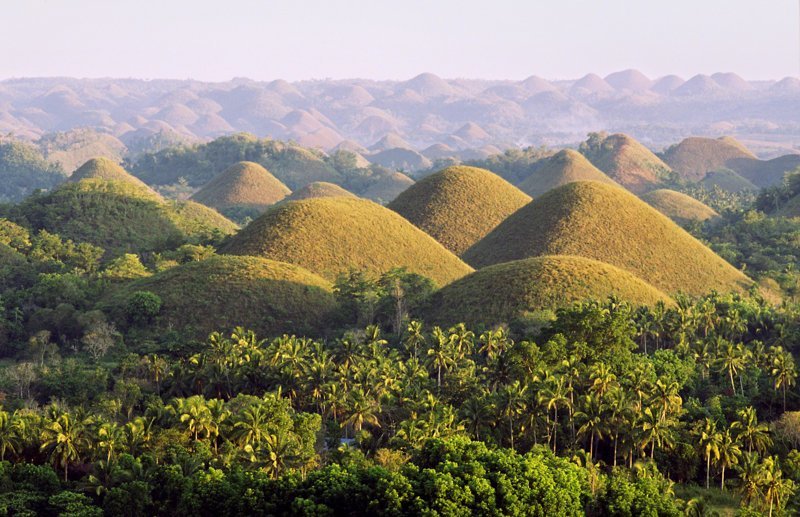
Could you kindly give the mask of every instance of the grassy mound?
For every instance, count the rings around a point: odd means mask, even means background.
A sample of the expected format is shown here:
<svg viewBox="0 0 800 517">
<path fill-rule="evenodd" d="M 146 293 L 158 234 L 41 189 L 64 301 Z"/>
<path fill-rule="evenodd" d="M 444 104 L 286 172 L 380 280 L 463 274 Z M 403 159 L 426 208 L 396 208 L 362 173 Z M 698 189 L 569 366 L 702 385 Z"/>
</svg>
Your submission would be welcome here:
<svg viewBox="0 0 800 517">
<path fill-rule="evenodd" d="M 291 193 L 289 189 L 262 166 L 253 162 L 242 161 L 234 164 L 215 177 L 192 196 L 192 200 L 221 211 L 231 208 L 246 208 L 262 212 Z"/>
<path fill-rule="evenodd" d="M 401 215 L 431 236 L 458 256 L 482 238 L 507 217 L 530 201 L 530 197 L 503 179 L 488 170 L 464 166 L 454 166 L 446 168 L 419 181 L 397 197 L 388 207 Z"/>
<path fill-rule="evenodd" d="M 661 158 L 676 172 L 682 177 L 691 181 L 698 181 L 704 178 L 708 172 L 721 169 L 728 166 L 730 160 L 743 158 L 750 159 L 756 159 L 755 155 L 734 139 L 729 137 L 723 137 L 718 139 L 697 137 L 690 137 L 667 149 L 661 154 Z"/>
<path fill-rule="evenodd" d="M 67 181 L 72 182 L 77 182 L 87 179 L 92 179 L 123 182 L 140 189 L 155 196 L 159 195 L 145 183 L 125 170 L 122 166 L 110 159 L 103 157 L 90 159 L 72 173 Z"/>
<path fill-rule="evenodd" d="M 325 182 L 312 182 L 297 190 L 284 199 L 288 201 L 327 197 L 356 197 L 355 195 L 336 184 Z"/>
<path fill-rule="evenodd" d="M 499 264 L 482 269 L 443 288 L 434 295 L 432 302 L 431 322 L 448 324 L 463 321 L 471 325 L 483 324 L 488 326 L 523 318 L 532 312 L 563 307 L 589 299 L 606 299 L 613 294 L 636 305 L 652 305 L 659 301 L 670 302 L 670 297 L 629 272 L 599 261 L 575 256 L 543 256 Z"/>
<path fill-rule="evenodd" d="M 643 145 L 626 134 L 619 134 L 592 133 L 586 141 L 580 145 L 580 150 L 594 165 L 629 190 L 639 193 L 656 188 L 671 172 L 670 167 Z"/>
<path fill-rule="evenodd" d="M 541 164 L 537 164 L 534 173 L 518 186 L 521 190 L 531 196 L 539 196 L 552 189 L 571 182 L 585 180 L 591 180 L 609 183 L 615 183 L 608 176 L 596 167 L 579 152 L 569 149 L 564 149 L 552 156 L 543 160 Z"/>
<path fill-rule="evenodd" d="M 182 203 L 168 202 L 130 182 L 96 179 L 86 179 L 73 183 L 67 183 L 50 193 L 31 197 L 15 208 L 16 217 L 36 230 L 43 229 L 78 242 L 87 242 L 103 247 L 112 256 L 130 252 L 137 253 L 167 249 L 185 242 L 197 242 L 232 233 L 236 230 L 236 225 L 211 209 L 192 202 Z"/>
<path fill-rule="evenodd" d="M 656 287 L 668 293 L 683 292 L 690 294 L 702 294 L 714 289 L 722 292 L 743 290 L 752 283 L 749 279 L 666 217 L 633 195 L 618 187 L 597 182 L 573 182 L 549 192 L 516 212 L 463 255 L 464 259 L 476 268 L 524 258 L 546 255 L 576 255 L 602 261 L 629 271 Z"/>
<path fill-rule="evenodd" d="M 800 166 L 800 154 L 789 154 L 769 160 L 763 160 L 748 158 L 733 159 L 729 163 L 729 167 L 758 187 L 762 188 L 780 184 L 783 180 L 786 173 L 793 171 Z"/>
<path fill-rule="evenodd" d="M 717 187 L 725 191 L 734 193 L 748 190 L 753 191 L 760 190 L 757 186 L 731 169 L 726 168 L 715 171 L 709 172 L 699 184 L 710 190 Z"/>
<path fill-rule="evenodd" d="M 275 206 L 235 235 L 220 249 L 224 253 L 259 256 L 299 265 L 330 280 L 352 268 L 365 270 L 374 274 L 380 274 L 394 267 L 406 267 L 409 271 L 429 277 L 439 285 L 444 285 L 469 273 L 473 270 L 428 235 L 391 210 L 364 199 L 337 197 L 291 201 Z"/>
<path fill-rule="evenodd" d="M 202 261 L 186 263 L 126 285 L 104 302 L 105 307 L 120 321 L 124 321 L 129 298 L 136 291 L 151 291 L 162 299 L 162 307 L 152 326 L 154 331 L 170 328 L 177 328 L 198 339 L 203 339 L 212 331 L 229 329 L 240 325 L 255 331 L 260 335 L 279 335 L 283 333 L 312 334 L 324 324 L 336 307 L 330 283 L 298 266 L 255 257 L 215 256 Z"/>
<path fill-rule="evenodd" d="M 401 172 L 396 172 L 383 176 L 370 185 L 365 191 L 361 193 L 362 197 L 372 200 L 379 203 L 388 203 L 395 199 L 400 194 L 414 184 L 414 180 Z"/>
<path fill-rule="evenodd" d="M 667 189 L 659 189 L 642 195 L 642 199 L 654 208 L 677 223 L 683 225 L 695 221 L 700 221 L 700 222 L 719 217 L 717 212 L 703 203 L 685 194 Z"/>
</svg>

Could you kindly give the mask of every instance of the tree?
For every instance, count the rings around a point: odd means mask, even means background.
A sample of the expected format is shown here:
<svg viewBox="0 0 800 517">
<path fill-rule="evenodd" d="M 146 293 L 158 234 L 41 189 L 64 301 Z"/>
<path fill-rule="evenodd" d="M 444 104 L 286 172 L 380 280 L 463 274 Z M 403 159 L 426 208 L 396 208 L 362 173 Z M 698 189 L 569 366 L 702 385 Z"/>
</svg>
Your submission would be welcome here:
<svg viewBox="0 0 800 517">
<path fill-rule="evenodd" d="M 105 322 L 98 322 L 93 324 L 84 336 L 82 340 L 85 349 L 95 362 L 104 356 L 115 344 L 120 335 L 112 324 Z"/>
<path fill-rule="evenodd" d="M 514 450 L 514 419 L 525 411 L 526 405 L 526 395 L 528 387 L 522 384 L 518 381 L 514 381 L 514 383 L 509 385 L 503 386 L 496 394 L 496 405 L 500 412 L 501 417 L 506 418 L 509 431 L 510 448 Z"/>
<path fill-rule="evenodd" d="M 7 453 L 16 454 L 19 443 L 19 433 L 21 422 L 12 414 L 4 410 L 0 406 L 0 462 L 4 461 Z"/>
<path fill-rule="evenodd" d="M 703 422 L 696 428 L 696 434 L 698 438 L 698 447 L 702 450 L 706 460 L 706 489 L 710 489 L 710 477 L 711 461 L 713 456 L 715 461 L 719 459 L 720 451 L 720 444 L 722 439 L 721 435 L 717 430 L 716 422 L 706 417 Z"/>
<path fill-rule="evenodd" d="M 60 466 L 64 471 L 64 480 L 67 481 L 69 465 L 80 460 L 82 456 L 82 452 L 87 445 L 87 440 L 84 434 L 84 424 L 68 413 L 64 412 L 48 423 L 42 431 L 40 450 L 46 453 L 51 462 L 55 466 Z"/>
<path fill-rule="evenodd" d="M 781 389 L 783 398 L 783 410 L 786 411 L 786 394 L 787 388 L 795 385 L 797 377 L 797 372 L 793 356 L 781 347 L 771 347 L 770 354 L 772 356 L 770 372 L 773 379 L 773 385 L 776 390 Z"/>
<path fill-rule="evenodd" d="M 732 423 L 730 427 L 736 434 L 737 439 L 747 446 L 747 452 L 751 452 L 755 450 L 763 454 L 772 443 L 769 433 L 769 426 L 765 423 L 759 423 L 755 409 L 751 406 L 737 412 L 738 419 Z"/>
<path fill-rule="evenodd" d="M 606 412 L 607 407 L 602 400 L 602 396 L 598 393 L 589 393 L 583 399 L 581 404 L 582 410 L 575 413 L 574 418 L 579 422 L 583 422 L 577 430 L 578 436 L 589 436 L 589 449 L 590 459 L 594 460 L 595 452 L 594 444 L 598 441 L 603 438 L 603 434 L 607 431 Z"/>
<path fill-rule="evenodd" d="M 348 399 L 348 405 L 347 409 L 348 415 L 343 424 L 350 426 L 355 432 L 359 432 L 365 424 L 376 427 L 381 427 L 377 416 L 380 412 L 380 405 L 373 399 L 360 387 L 352 391 Z"/>
<path fill-rule="evenodd" d="M 721 479 L 720 488 L 724 491 L 725 475 L 726 468 L 736 465 L 741 455 L 741 450 L 738 443 L 731 434 L 730 430 L 726 430 L 725 433 L 721 433 L 721 437 L 718 446 L 718 451 L 717 462 L 721 470 Z"/>
<path fill-rule="evenodd" d="M 129 321 L 134 324 L 146 324 L 152 321 L 160 312 L 162 305 L 162 299 L 156 294 L 149 291 L 136 291 L 130 295 L 127 302 L 126 313 Z"/>
</svg>

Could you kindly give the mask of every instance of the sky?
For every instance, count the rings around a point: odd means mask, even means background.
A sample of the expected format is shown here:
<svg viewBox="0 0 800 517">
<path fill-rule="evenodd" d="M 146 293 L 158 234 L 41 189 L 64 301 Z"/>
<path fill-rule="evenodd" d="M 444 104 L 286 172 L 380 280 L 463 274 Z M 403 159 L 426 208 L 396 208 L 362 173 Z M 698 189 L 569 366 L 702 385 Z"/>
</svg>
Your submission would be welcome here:
<svg viewBox="0 0 800 517">
<path fill-rule="evenodd" d="M 735 72 L 748 79 L 773 79 L 800 75 L 799 0 L 257 0 L 0 0 L 0 79 L 41 76 L 167 78 L 224 81 L 236 77 L 295 80 L 334 78 L 408 79 L 424 71 L 451 78 L 521 79 L 534 74 L 550 79 L 572 79 L 590 72 L 604 74 L 634 67 L 652 78 L 673 73 L 687 78 L 698 73 Z"/>
</svg>

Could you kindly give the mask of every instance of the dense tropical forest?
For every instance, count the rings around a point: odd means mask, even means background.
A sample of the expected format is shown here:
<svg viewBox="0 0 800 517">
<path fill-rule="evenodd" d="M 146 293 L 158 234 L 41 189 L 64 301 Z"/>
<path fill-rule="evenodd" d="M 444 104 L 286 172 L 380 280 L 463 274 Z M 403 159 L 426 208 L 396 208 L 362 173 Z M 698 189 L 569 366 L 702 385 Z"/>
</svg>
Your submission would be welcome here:
<svg viewBox="0 0 800 517">
<path fill-rule="evenodd" d="M 14 203 L 0 206 L 0 515 L 706 515 L 791 515 L 800 509 L 800 402 L 796 356 L 800 351 L 798 283 L 800 172 L 790 172 L 764 188 L 736 190 L 688 179 L 661 162 L 679 151 L 655 155 L 626 136 L 595 133 L 576 152 L 531 148 L 418 174 L 405 193 L 374 197 L 388 206 L 355 197 L 391 174 L 380 167 L 356 165 L 354 153 L 326 154 L 242 135 L 151 152 L 122 166 L 111 160 L 90 160 L 67 178 L 24 145 L 0 144 L 0 159 L 37 164 L 49 185 L 14 165 Z"/>
</svg>

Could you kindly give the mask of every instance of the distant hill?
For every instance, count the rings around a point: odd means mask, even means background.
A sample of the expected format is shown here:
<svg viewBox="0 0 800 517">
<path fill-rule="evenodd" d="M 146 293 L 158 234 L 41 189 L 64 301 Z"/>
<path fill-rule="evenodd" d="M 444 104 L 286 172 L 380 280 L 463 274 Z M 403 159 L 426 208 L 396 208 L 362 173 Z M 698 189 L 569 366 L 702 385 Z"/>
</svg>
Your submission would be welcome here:
<svg viewBox="0 0 800 517">
<path fill-rule="evenodd" d="M 116 162 L 121 162 L 128 152 L 127 146 L 112 134 L 87 128 L 80 128 L 68 131 L 47 134 L 37 141 L 37 145 L 41 150 L 46 159 L 51 162 L 60 164 L 65 171 L 72 171 L 91 158 L 99 156 L 107 157 Z"/>
<path fill-rule="evenodd" d="M 293 201 L 307 199 L 326 197 L 356 197 L 354 194 L 335 184 L 324 182 L 312 182 L 293 192 L 284 199 L 287 201 Z"/>
<path fill-rule="evenodd" d="M 579 150 L 598 168 L 620 184 L 633 192 L 640 193 L 655 188 L 661 184 L 671 172 L 671 168 L 643 145 L 627 135 L 619 134 L 591 133 L 586 141 L 582 143 Z"/>
<path fill-rule="evenodd" d="M 728 166 L 730 161 L 736 159 L 756 159 L 756 156 L 740 143 L 731 137 L 724 137 L 716 139 L 699 137 L 691 137 L 683 140 L 679 143 L 666 149 L 660 156 L 674 171 L 687 180 L 694 181 L 702 180 L 708 172 L 719 170 Z"/>
<path fill-rule="evenodd" d="M 488 170 L 464 166 L 455 166 L 446 168 L 421 180 L 399 195 L 388 207 L 401 215 L 431 236 L 458 256 L 482 238 L 508 216 L 529 202 L 531 198 L 503 179 Z"/>
<path fill-rule="evenodd" d="M 641 198 L 651 206 L 674 221 L 678 224 L 683 226 L 691 222 L 700 222 L 719 217 L 717 212 L 703 203 L 685 194 L 667 189 L 660 189 L 643 194 Z"/>
<path fill-rule="evenodd" d="M 66 176 L 61 167 L 47 162 L 35 146 L 21 142 L 0 140 L 0 203 L 20 201 L 38 189 L 49 190 L 65 180 Z"/>
<path fill-rule="evenodd" d="M 605 77 L 605 82 L 617 90 L 622 91 L 642 92 L 647 90 L 652 86 L 653 82 L 641 72 L 637 70 L 631 69 L 613 73 Z"/>
<path fill-rule="evenodd" d="M 216 256 L 197 262 L 190 262 L 125 285 L 104 302 L 103 306 L 124 324 L 126 307 L 131 296 L 138 291 L 151 291 L 162 299 L 162 309 L 148 329 L 154 333 L 173 328 L 198 340 L 204 340 L 212 330 L 226 332 L 239 325 L 254 331 L 259 335 L 279 335 L 285 333 L 304 335 L 315 335 L 325 326 L 335 309 L 335 303 L 330 283 L 300 267 L 257 257 Z"/>
<path fill-rule="evenodd" d="M 409 271 L 429 277 L 439 285 L 444 285 L 469 273 L 472 269 L 428 235 L 394 212 L 373 202 L 362 199 L 337 197 L 310 199 L 281 203 L 251 223 L 230 239 L 221 249 L 223 253 L 258 256 L 300 265 L 330 280 L 353 268 L 367 271 L 372 274 L 381 274 L 394 267 L 406 267 Z"/>
<path fill-rule="evenodd" d="M 743 291 L 753 282 L 666 217 L 630 193 L 618 187 L 597 182 L 583 181 L 570 183 L 546 193 L 512 215 L 463 255 L 465 261 L 477 268 L 524 258 L 546 255 L 576 255 L 602 261 L 629 271 L 655 287 L 669 293 L 683 292 L 698 295 L 714 289 L 721 291 Z"/>
<path fill-rule="evenodd" d="M 79 242 L 87 242 L 103 247 L 111 257 L 128 252 L 138 253 L 168 249 L 186 242 L 201 242 L 235 232 L 236 225 L 211 209 L 192 202 L 178 203 L 165 201 L 157 195 L 151 194 L 134 184 L 124 181 L 89 178 L 76 182 L 66 183 L 49 193 L 30 197 L 13 209 L 17 218 L 36 230 L 42 229 Z"/>
<path fill-rule="evenodd" d="M 520 189 L 531 196 L 536 197 L 554 188 L 574 181 L 591 180 L 609 183 L 615 183 L 607 175 L 597 168 L 580 153 L 570 149 L 560 151 L 551 157 L 542 159 L 540 163 L 537 163 L 532 174 L 519 185 Z"/>
<path fill-rule="evenodd" d="M 415 150 L 403 148 L 391 148 L 366 156 L 369 161 L 387 168 L 392 169 L 412 171 L 425 169 L 431 167 L 432 163 L 430 160 Z"/>
<path fill-rule="evenodd" d="M 800 154 L 789 154 L 769 160 L 761 160 L 749 158 L 742 158 L 730 160 L 728 166 L 740 175 L 760 188 L 767 187 L 780 184 L 787 172 L 791 172 L 800 167 Z"/>
<path fill-rule="evenodd" d="M 383 175 L 370 185 L 361 193 L 361 197 L 369 199 L 379 203 L 389 203 L 399 195 L 414 184 L 414 180 L 405 174 L 398 172 Z"/>
<path fill-rule="evenodd" d="M 213 179 L 192 196 L 192 200 L 196 201 L 213 208 L 223 213 L 226 209 L 235 208 L 247 208 L 262 212 L 291 193 L 289 189 L 262 166 L 253 162 L 242 161 L 232 165 Z"/>
<path fill-rule="evenodd" d="M 503 323 L 510 323 L 542 310 L 553 310 L 589 299 L 604 300 L 613 295 L 636 305 L 653 305 L 659 301 L 671 303 L 669 296 L 632 274 L 609 264 L 586 258 L 574 256 L 542 256 L 503 263 L 481 269 L 439 290 L 431 301 L 430 322 L 448 325 L 463 321 L 469 325 L 482 325 L 491 326 Z"/>
<path fill-rule="evenodd" d="M 722 190 L 733 193 L 745 191 L 757 191 L 760 189 L 750 181 L 746 179 L 734 171 L 729 169 L 722 169 L 709 172 L 699 184 L 710 190 L 717 186 Z"/>
</svg>

